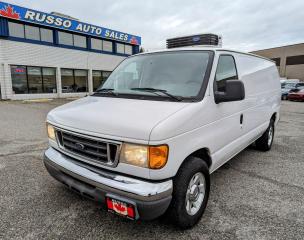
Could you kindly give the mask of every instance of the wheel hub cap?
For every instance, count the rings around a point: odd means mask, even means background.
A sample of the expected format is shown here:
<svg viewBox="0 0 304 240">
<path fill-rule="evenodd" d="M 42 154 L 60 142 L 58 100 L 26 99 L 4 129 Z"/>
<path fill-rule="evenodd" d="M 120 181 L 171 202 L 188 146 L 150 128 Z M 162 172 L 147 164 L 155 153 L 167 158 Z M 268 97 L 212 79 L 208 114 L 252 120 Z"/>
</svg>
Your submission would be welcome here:
<svg viewBox="0 0 304 240">
<path fill-rule="evenodd" d="M 187 212 L 190 215 L 195 215 L 199 210 L 203 202 L 205 194 L 205 187 L 206 187 L 204 175 L 200 172 L 195 174 L 194 174 L 189 183 L 188 188 L 186 194 L 185 204 Z"/>
<path fill-rule="evenodd" d="M 273 134 L 273 129 L 272 125 L 269 129 L 268 134 L 268 146 L 270 146 L 272 142 Z"/>
</svg>

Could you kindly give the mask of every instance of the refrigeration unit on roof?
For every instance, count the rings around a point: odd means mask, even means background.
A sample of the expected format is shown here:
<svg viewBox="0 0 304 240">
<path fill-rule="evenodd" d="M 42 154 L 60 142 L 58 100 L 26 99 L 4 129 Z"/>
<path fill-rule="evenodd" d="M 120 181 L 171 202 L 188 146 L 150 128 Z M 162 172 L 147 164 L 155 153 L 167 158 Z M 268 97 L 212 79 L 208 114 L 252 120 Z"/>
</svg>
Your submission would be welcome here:
<svg viewBox="0 0 304 240">
<path fill-rule="evenodd" d="M 212 34 L 194 34 L 196 35 L 191 35 L 178 37 L 172 38 L 166 40 L 167 48 L 174 48 L 192 46 L 214 46 L 221 47 L 222 45 L 222 38 L 220 35 Z"/>
</svg>

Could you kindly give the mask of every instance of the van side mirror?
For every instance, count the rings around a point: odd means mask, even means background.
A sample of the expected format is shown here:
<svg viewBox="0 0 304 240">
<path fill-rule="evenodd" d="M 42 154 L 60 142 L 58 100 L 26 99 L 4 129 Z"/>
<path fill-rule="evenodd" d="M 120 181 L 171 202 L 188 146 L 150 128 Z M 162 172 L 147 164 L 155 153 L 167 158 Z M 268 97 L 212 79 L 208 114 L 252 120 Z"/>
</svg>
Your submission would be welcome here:
<svg viewBox="0 0 304 240">
<path fill-rule="evenodd" d="M 243 82 L 239 80 L 227 80 L 226 83 L 226 90 L 225 92 L 215 91 L 214 95 L 215 99 L 215 101 L 217 104 L 221 102 L 237 101 L 242 100 L 245 98 L 245 91 Z"/>
</svg>

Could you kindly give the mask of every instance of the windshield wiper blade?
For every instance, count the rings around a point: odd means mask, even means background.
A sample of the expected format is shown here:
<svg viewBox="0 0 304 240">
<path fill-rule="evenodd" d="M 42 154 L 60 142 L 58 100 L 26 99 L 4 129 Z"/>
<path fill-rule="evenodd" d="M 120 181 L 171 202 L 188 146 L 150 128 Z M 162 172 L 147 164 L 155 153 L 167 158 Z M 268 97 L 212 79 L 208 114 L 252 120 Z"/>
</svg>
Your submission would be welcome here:
<svg viewBox="0 0 304 240">
<path fill-rule="evenodd" d="M 150 92 L 155 93 L 160 92 L 169 97 L 176 100 L 177 101 L 181 101 L 184 99 L 181 97 L 175 96 L 167 92 L 167 90 L 163 89 L 149 88 L 145 87 L 147 88 L 131 88 L 131 90 L 139 91 Z"/>
<path fill-rule="evenodd" d="M 112 88 L 100 88 L 102 89 L 97 89 L 95 92 L 95 94 L 98 93 L 96 94 L 100 93 L 111 94 L 115 96 L 119 95 L 113 91 L 115 90 Z"/>
</svg>

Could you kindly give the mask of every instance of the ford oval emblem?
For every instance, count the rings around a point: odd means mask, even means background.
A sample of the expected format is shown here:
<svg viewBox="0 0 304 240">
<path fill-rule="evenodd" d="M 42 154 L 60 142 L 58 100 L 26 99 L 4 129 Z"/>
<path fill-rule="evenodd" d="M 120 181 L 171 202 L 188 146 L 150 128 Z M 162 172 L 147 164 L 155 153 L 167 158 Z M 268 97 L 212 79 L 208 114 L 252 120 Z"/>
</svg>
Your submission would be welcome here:
<svg viewBox="0 0 304 240">
<path fill-rule="evenodd" d="M 85 148 L 85 146 L 83 144 L 79 143 L 75 143 L 75 147 L 79 150 L 84 150 Z"/>
<path fill-rule="evenodd" d="M 194 37 L 193 37 L 192 41 L 193 39 L 193 42 L 197 42 L 200 41 L 200 37 L 198 36 Z"/>
</svg>

